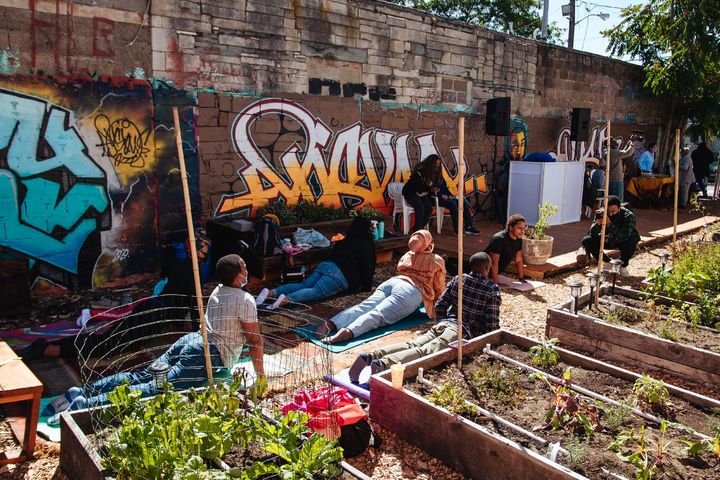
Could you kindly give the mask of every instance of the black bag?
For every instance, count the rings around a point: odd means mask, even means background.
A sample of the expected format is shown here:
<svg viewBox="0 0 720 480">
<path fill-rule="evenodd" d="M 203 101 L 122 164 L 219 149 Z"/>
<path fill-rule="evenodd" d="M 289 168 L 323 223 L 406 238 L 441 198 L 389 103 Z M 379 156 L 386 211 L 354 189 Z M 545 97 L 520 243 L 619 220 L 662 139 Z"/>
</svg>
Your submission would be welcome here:
<svg viewBox="0 0 720 480">
<path fill-rule="evenodd" d="M 343 450 L 343 457 L 348 458 L 360 455 L 366 450 L 369 445 L 379 449 L 382 441 L 368 422 L 366 418 L 362 419 L 352 424 L 341 427 L 341 435 L 338 441 Z"/>
<path fill-rule="evenodd" d="M 255 226 L 255 230 L 252 241 L 251 250 L 255 255 L 264 257 L 276 255 L 282 252 L 281 243 L 278 224 L 270 218 L 263 218 L 257 219 Z"/>
</svg>

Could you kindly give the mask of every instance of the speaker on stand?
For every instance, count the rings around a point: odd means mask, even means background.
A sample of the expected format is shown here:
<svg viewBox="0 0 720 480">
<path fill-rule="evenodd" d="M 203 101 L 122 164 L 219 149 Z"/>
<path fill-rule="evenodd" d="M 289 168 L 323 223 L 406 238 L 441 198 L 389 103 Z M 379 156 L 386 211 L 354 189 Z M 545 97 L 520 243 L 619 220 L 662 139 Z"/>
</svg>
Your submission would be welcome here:
<svg viewBox="0 0 720 480">
<path fill-rule="evenodd" d="M 485 131 L 487 135 L 495 136 L 492 166 L 490 170 L 492 181 L 488 183 L 491 189 L 489 194 L 483 202 L 490 197 L 491 204 L 490 208 L 492 213 L 497 215 L 498 219 L 502 220 L 504 216 L 501 211 L 502 206 L 499 204 L 497 196 L 497 136 L 509 136 L 512 130 L 510 114 L 511 110 L 511 101 L 510 97 L 499 97 L 487 101 Z M 478 210 L 479 210 L 482 204 L 478 204 Z"/>
<path fill-rule="evenodd" d="M 579 150 L 577 144 L 581 142 L 585 142 L 589 141 L 590 121 L 591 109 L 587 108 L 573 108 L 571 118 L 571 129 L 570 140 L 576 142 L 576 148 L 572 160 L 575 160 L 577 156 L 577 150 Z"/>
</svg>

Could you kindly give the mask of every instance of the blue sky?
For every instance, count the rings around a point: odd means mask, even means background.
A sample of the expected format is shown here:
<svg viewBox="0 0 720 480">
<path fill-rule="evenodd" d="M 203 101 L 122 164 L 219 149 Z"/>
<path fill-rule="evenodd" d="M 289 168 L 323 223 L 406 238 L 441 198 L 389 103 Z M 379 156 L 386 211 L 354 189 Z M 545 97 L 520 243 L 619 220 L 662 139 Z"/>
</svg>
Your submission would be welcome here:
<svg viewBox="0 0 720 480">
<path fill-rule="evenodd" d="M 605 56 L 610 56 L 606 51 L 608 41 L 599 33 L 621 22 L 620 13 L 622 8 L 635 4 L 646 3 L 642 0 L 576 0 L 576 21 L 580 21 L 575 26 L 574 49 L 589 52 Z M 567 40 L 568 18 L 562 16 L 561 8 L 563 4 L 568 4 L 570 0 L 549 0 L 549 22 L 555 22 L 565 30 L 563 37 L 564 41 L 563 45 L 567 46 Z M 609 14 L 609 18 L 604 21 L 598 16 L 601 13 Z"/>
</svg>

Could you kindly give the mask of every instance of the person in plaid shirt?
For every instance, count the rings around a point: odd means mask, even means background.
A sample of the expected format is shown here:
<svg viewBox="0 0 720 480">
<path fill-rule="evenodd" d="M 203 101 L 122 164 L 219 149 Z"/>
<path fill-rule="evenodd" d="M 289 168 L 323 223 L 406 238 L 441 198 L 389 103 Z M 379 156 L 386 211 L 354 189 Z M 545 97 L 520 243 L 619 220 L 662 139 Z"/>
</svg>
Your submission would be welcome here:
<svg viewBox="0 0 720 480">
<path fill-rule="evenodd" d="M 372 352 L 360 354 L 350 369 L 349 376 L 351 382 L 358 383 L 361 372 L 369 365 L 373 373 L 385 370 L 393 363 L 406 363 L 447 348 L 449 344 L 458 338 L 457 306 L 458 294 L 458 278 L 456 275 L 446 287 L 435 305 L 436 314 L 439 322 L 423 335 L 412 341 L 399 343 L 380 348 Z M 484 252 L 477 252 L 470 259 L 471 273 L 463 275 L 463 323 L 464 337 L 473 338 L 499 328 L 500 288 L 488 277 L 491 267 L 490 256 Z"/>
<path fill-rule="evenodd" d="M 621 206 L 621 201 L 617 196 L 612 195 L 608 197 L 608 223 L 606 227 L 606 237 L 605 248 L 612 249 L 619 249 L 622 262 L 620 275 L 628 275 L 626 268 L 635 252 L 636 247 L 640 240 L 639 234 L 636 228 L 636 218 L 631 211 Z M 601 215 L 592 224 L 589 234 L 582 241 L 582 248 L 575 259 L 583 267 L 587 262 L 587 254 L 592 255 L 595 259 L 599 258 L 600 238 L 603 219 Z M 609 257 L 603 253 L 603 262 L 609 262 Z"/>
</svg>

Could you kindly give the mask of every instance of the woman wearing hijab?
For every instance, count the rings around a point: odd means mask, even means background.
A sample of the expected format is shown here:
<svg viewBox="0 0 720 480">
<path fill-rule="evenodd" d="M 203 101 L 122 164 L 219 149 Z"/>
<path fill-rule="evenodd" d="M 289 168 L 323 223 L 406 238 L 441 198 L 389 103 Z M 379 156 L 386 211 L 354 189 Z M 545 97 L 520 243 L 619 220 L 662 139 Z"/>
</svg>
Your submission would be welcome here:
<svg viewBox="0 0 720 480">
<path fill-rule="evenodd" d="M 318 328 L 316 335 L 326 343 L 339 343 L 359 336 L 371 330 L 387 325 L 395 323 L 413 313 L 420 306 L 424 304 L 428 317 L 435 318 L 434 306 L 445 287 L 445 276 L 446 272 L 444 260 L 433 252 L 434 245 L 431 233 L 426 230 L 419 230 L 411 235 L 408 243 L 409 251 L 400 260 L 397 267 L 397 275 L 382 283 L 368 299 L 339 313 Z M 339 330 L 333 336 L 326 336 L 333 330 Z"/>
<path fill-rule="evenodd" d="M 309 277 L 300 283 L 289 283 L 275 288 L 271 290 L 265 289 L 258 295 L 257 304 L 262 304 L 267 298 L 279 300 L 278 306 L 282 304 L 285 299 L 297 303 L 313 303 L 333 296 L 343 292 L 353 293 L 371 290 L 376 261 L 375 250 L 370 220 L 363 217 L 356 217 L 349 228 L 344 239 L 337 242 L 331 252 L 329 259 L 320 263 Z"/>
</svg>

